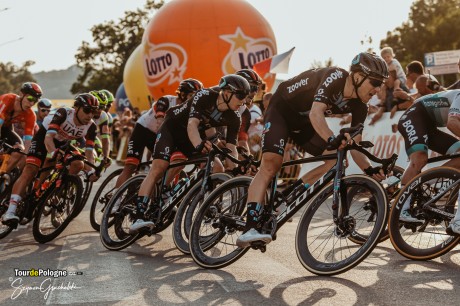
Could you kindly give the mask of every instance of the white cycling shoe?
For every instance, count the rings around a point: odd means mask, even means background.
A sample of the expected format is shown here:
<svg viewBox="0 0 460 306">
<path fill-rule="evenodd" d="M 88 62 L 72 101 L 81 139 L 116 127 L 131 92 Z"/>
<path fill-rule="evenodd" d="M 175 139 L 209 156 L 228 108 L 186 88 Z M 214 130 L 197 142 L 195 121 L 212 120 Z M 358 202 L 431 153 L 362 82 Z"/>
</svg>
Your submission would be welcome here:
<svg viewBox="0 0 460 306">
<path fill-rule="evenodd" d="M 236 245 L 241 248 L 248 247 L 253 243 L 257 241 L 260 241 L 265 243 L 266 244 L 270 243 L 272 240 L 272 238 L 270 234 L 263 234 L 259 232 L 256 229 L 252 228 L 245 233 L 238 237 L 237 242 L 236 240 Z"/>
</svg>

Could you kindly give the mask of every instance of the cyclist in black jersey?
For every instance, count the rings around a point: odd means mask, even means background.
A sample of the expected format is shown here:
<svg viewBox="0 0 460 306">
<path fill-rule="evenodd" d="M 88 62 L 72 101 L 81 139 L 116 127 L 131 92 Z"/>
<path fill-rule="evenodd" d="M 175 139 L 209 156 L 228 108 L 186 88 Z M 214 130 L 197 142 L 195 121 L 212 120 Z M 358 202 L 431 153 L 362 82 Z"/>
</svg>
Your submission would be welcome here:
<svg viewBox="0 0 460 306">
<path fill-rule="evenodd" d="M 144 214 L 149 204 L 149 196 L 152 192 L 154 184 L 163 176 L 169 165 L 171 154 L 177 150 L 182 152 L 187 157 L 199 151 L 205 152 L 211 150 L 212 145 L 209 141 L 205 141 L 206 131 L 214 127 L 227 126 L 226 145 L 232 152 L 233 157 L 237 157 L 236 145 L 238 132 L 241 124 L 240 114 L 236 111 L 244 102 L 250 91 L 249 83 L 241 76 L 230 74 L 221 78 L 218 87 L 219 91 L 209 88 L 198 90 L 194 96 L 183 104 L 169 109 L 164 122 L 158 132 L 154 149 L 152 166 L 147 176 L 142 182 L 136 199 L 137 209 L 134 223 L 130 226 L 130 232 L 134 233 L 145 227 L 153 227 L 154 223 L 150 221 L 143 221 Z M 150 205 L 159 205 L 155 202 Z"/>
<path fill-rule="evenodd" d="M 335 67 L 308 70 L 280 84 L 271 100 L 264 117 L 265 125 L 262 140 L 262 163 L 249 188 L 247 204 L 246 232 L 237 239 L 237 246 L 246 247 L 255 241 L 271 242 L 272 238 L 269 234 L 261 234 L 257 229 L 259 217 L 263 209 L 262 202 L 268 185 L 281 167 L 286 141 L 289 136 L 300 147 L 314 156 L 322 154 L 326 149 L 333 150 L 343 148 L 346 144 L 346 140 L 334 136 L 333 131 L 329 128 L 325 119 L 326 115 L 352 113 L 352 127 L 365 121 L 368 109 L 367 103 L 374 94 L 378 93 L 384 80 L 388 78 L 388 67 L 384 60 L 375 54 L 367 53 L 360 53 L 353 60 L 349 72 L 341 68 Z M 352 157 L 360 168 L 379 179 L 383 178 L 383 172 L 377 168 L 372 168 L 369 160 L 362 154 L 352 150 Z M 334 161 L 329 161 L 308 173 L 308 176 L 295 183 L 300 186 L 312 184 L 333 165 Z M 362 135 L 358 135 L 355 140 L 360 141 Z"/>
</svg>

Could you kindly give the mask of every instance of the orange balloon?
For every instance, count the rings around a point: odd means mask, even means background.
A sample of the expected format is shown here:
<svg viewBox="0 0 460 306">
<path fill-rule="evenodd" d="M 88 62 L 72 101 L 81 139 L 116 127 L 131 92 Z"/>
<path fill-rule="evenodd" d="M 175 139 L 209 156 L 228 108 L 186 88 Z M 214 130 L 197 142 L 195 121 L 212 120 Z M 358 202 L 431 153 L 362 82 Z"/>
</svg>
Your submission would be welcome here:
<svg viewBox="0 0 460 306">
<path fill-rule="evenodd" d="M 128 59 L 125 66 L 123 76 L 123 81 L 127 97 L 133 107 L 138 107 L 141 111 L 150 109 L 150 102 L 152 99 L 151 95 L 147 86 L 143 71 L 142 62 L 143 64 L 143 47 L 141 43 L 133 52 Z"/>
<path fill-rule="evenodd" d="M 155 99 L 167 94 L 174 94 L 181 80 L 188 78 L 195 78 L 201 81 L 207 87 L 217 85 L 220 78 L 224 75 L 232 73 L 244 68 L 251 68 L 254 64 L 271 57 L 277 53 L 275 37 L 270 25 L 266 20 L 254 7 L 244 0 L 199 0 L 174 0 L 164 5 L 155 15 L 149 23 L 143 37 L 144 50 L 143 55 L 143 65 L 144 75 L 150 92 Z M 268 90 L 272 87 L 275 80 L 275 74 L 270 74 L 265 80 Z"/>
</svg>

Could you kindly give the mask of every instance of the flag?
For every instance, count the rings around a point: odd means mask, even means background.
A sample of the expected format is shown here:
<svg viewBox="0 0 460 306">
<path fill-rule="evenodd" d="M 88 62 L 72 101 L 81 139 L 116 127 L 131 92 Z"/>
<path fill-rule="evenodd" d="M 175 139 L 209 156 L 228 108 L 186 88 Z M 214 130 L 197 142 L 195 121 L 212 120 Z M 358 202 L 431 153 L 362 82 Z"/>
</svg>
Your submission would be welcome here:
<svg viewBox="0 0 460 306">
<path fill-rule="evenodd" d="M 293 48 L 286 52 L 281 54 L 275 55 L 270 58 L 257 63 L 252 67 L 260 76 L 264 77 L 268 73 L 288 73 L 289 62 L 295 47 Z"/>
</svg>

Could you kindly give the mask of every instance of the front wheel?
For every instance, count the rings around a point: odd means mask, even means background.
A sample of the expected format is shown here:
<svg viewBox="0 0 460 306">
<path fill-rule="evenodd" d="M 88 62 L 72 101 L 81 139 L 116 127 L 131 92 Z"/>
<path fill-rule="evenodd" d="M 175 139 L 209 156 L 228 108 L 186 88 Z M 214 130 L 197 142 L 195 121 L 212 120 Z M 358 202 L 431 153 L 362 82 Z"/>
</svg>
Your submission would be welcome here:
<svg viewBox="0 0 460 306">
<path fill-rule="evenodd" d="M 221 185 L 216 189 L 204 200 L 193 221 L 191 228 L 189 241 L 191 254 L 194 261 L 200 266 L 204 268 L 221 268 L 231 264 L 244 255 L 248 250 L 248 248 L 241 248 L 236 245 L 236 240 L 244 232 L 245 224 L 247 193 L 252 177 L 241 176 L 230 179 Z"/>
<path fill-rule="evenodd" d="M 457 169 L 445 167 L 438 167 L 426 171 L 418 175 L 409 182 L 401 191 L 395 200 L 395 204 L 390 212 L 389 225 L 390 239 L 396 251 L 404 257 L 414 260 L 427 260 L 436 258 L 448 252 L 458 244 L 460 240 L 460 236 L 451 236 L 446 233 L 446 228 L 455 213 L 456 209 L 459 187 L 453 185 L 460 177 L 460 173 Z M 420 220 L 420 223 L 408 223 L 399 220 L 401 211 L 403 206 L 407 200 L 410 204 L 410 210 L 413 215 Z M 436 213 L 423 207 L 426 202 L 436 197 L 441 191 L 446 193 L 436 201 L 430 204 L 431 208 L 437 209 L 441 213 Z"/>
<path fill-rule="evenodd" d="M 318 195 L 314 197 L 310 204 L 304 212 L 298 225 L 296 236 L 296 250 L 298 258 L 304 267 L 311 272 L 318 275 L 334 275 L 342 273 L 356 266 L 369 255 L 376 245 L 382 232 L 385 228 L 388 214 L 388 203 L 386 193 L 381 184 L 368 176 L 360 175 L 351 175 L 342 179 L 340 187 L 340 193 L 339 220 L 335 222 L 333 218 L 333 185 L 326 186 Z M 358 233 L 367 237 L 366 241 L 361 245 L 350 241 L 349 237 Z M 353 198 L 347 197 L 348 192 L 356 187 L 361 191 Z M 349 210 L 347 214 L 340 212 L 344 205 L 349 205 Z M 368 202 L 374 203 L 372 209 L 363 209 Z"/>
<path fill-rule="evenodd" d="M 90 210 L 90 223 L 93 229 L 99 232 L 100 230 L 100 224 L 105 210 L 110 200 L 113 195 L 116 182 L 119 176 L 123 172 L 123 167 L 112 172 L 102 183 L 98 189 L 93 199 L 92 204 Z"/>
<path fill-rule="evenodd" d="M 67 175 L 58 189 L 54 183 L 48 192 L 48 194 L 44 200 L 40 202 L 35 213 L 33 224 L 33 235 L 36 241 L 40 243 L 46 243 L 56 238 L 61 233 L 62 233 L 78 211 L 82 196 L 83 188 L 80 178 L 72 175 Z"/>
<path fill-rule="evenodd" d="M 127 180 L 115 193 L 111 198 L 104 211 L 100 226 L 100 236 L 102 244 L 109 250 L 120 250 L 129 246 L 142 236 L 140 233 L 130 234 L 129 229 L 134 219 L 134 213 L 136 209 L 136 198 L 140 187 L 146 175 L 144 174 L 139 174 Z M 112 211 L 114 207 L 117 207 L 116 212 L 112 213 Z"/>
</svg>

